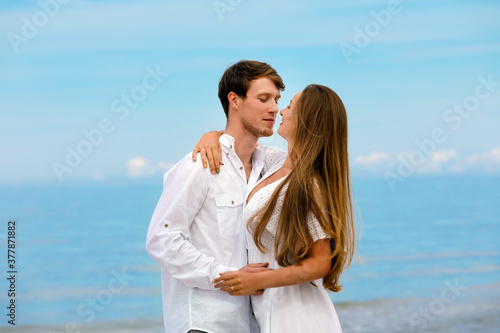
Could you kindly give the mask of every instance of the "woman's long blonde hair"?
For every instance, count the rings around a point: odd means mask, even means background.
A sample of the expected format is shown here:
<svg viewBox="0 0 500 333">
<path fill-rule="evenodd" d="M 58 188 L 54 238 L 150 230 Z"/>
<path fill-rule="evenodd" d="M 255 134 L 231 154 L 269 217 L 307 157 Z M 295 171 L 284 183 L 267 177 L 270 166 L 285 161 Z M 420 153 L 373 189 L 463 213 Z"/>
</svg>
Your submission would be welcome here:
<svg viewBox="0 0 500 333">
<path fill-rule="evenodd" d="M 266 205 L 256 215 L 256 221 L 252 230 L 254 242 L 262 253 L 267 250 L 260 239 L 276 205 L 277 199 L 284 186 L 288 184 L 280 214 L 274 245 L 275 256 L 279 265 L 286 266 L 301 262 L 306 258 L 313 244 L 313 239 L 310 234 L 307 222 L 308 215 L 312 212 L 330 239 L 332 264 L 330 270 L 323 280 L 323 286 L 330 291 L 337 292 L 343 289 L 339 281 L 342 272 L 349 267 L 354 253 L 355 229 L 348 157 L 348 138 L 347 115 L 342 101 L 334 91 L 322 85 L 312 84 L 304 89 L 294 108 L 295 133 L 293 134 L 292 147 L 289 152 L 295 167 L 283 182 L 277 188 Z"/>
</svg>

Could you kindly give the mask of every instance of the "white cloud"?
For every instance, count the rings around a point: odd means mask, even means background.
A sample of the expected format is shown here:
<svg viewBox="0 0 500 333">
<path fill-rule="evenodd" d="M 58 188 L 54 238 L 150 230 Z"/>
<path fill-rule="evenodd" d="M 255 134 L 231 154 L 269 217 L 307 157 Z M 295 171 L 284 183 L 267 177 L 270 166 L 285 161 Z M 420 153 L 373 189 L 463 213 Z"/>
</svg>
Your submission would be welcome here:
<svg viewBox="0 0 500 333">
<path fill-rule="evenodd" d="M 487 172 L 496 171 L 500 171 L 500 147 L 494 147 L 489 151 L 485 153 L 472 155 L 465 158 L 465 164 L 468 169 L 479 169 Z"/>
<path fill-rule="evenodd" d="M 439 172 L 443 171 L 448 164 L 454 159 L 458 157 L 458 152 L 455 150 L 441 150 L 437 151 L 428 156 L 426 162 L 421 167 L 416 170 L 420 173 L 426 173 Z"/>
<path fill-rule="evenodd" d="M 416 174 L 440 174 L 473 173 L 495 173 L 500 172 L 500 147 L 496 147 L 484 153 L 465 156 L 461 155 L 456 149 L 444 150 L 438 150 L 429 155 L 425 155 L 422 151 L 418 150 L 410 152 L 403 152 L 397 153 L 394 157 L 385 152 L 374 151 L 365 156 L 359 156 L 354 159 L 352 163 L 352 167 L 357 167 L 357 171 L 361 171 L 373 175 L 382 175 L 387 172 L 391 172 L 397 174 L 403 170 L 403 173 Z"/>
<path fill-rule="evenodd" d="M 104 178 L 101 172 L 94 172 L 92 175 L 92 179 L 96 180 L 100 180 L 99 181 L 104 179 Z"/>
<path fill-rule="evenodd" d="M 444 163 L 449 161 L 453 158 L 457 156 L 458 154 L 456 150 L 451 150 L 445 151 L 447 150 L 440 150 L 442 151 L 437 151 L 432 154 L 431 157 L 431 162 L 439 164 Z"/>
<path fill-rule="evenodd" d="M 429 155 L 424 154 L 422 151 L 418 150 L 407 152 L 398 153 L 397 158 L 400 164 L 405 164 L 417 174 L 435 174 L 442 173 L 440 174 L 452 173 L 461 173 L 467 170 L 467 166 L 465 162 L 465 159 L 460 156 L 458 151 L 454 149 L 448 150 L 438 150 L 433 152 Z"/>
<path fill-rule="evenodd" d="M 494 148 L 490 151 L 482 155 L 483 158 L 487 161 L 491 163 L 498 164 L 500 164 L 500 147 L 495 147 L 497 148 Z"/>
<path fill-rule="evenodd" d="M 381 164 L 382 162 L 386 162 L 390 160 L 391 156 L 388 154 L 384 152 L 372 151 L 369 155 L 363 156 L 357 156 L 354 161 L 354 164 L 360 165 L 366 168 L 372 168 L 376 166 Z"/>
<path fill-rule="evenodd" d="M 155 164 L 151 163 L 150 161 L 140 157 L 136 157 L 129 160 L 127 163 L 128 176 L 135 178 L 139 178 L 151 176 L 155 174 L 160 172 L 164 172 L 171 168 L 174 164 L 162 161 Z"/>
</svg>

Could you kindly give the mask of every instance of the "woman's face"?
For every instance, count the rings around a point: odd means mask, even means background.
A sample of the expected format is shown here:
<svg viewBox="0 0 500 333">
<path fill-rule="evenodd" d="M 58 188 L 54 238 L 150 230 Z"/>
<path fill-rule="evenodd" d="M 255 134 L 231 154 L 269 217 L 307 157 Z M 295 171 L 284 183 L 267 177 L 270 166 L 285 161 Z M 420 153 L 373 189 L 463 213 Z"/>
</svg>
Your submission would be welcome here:
<svg viewBox="0 0 500 333">
<path fill-rule="evenodd" d="M 282 121 L 277 131 L 280 136 L 284 138 L 288 143 L 292 137 L 295 129 L 294 120 L 294 108 L 296 103 L 302 94 L 302 90 L 294 96 L 289 105 L 280 111 L 280 115 L 282 116 Z"/>
</svg>

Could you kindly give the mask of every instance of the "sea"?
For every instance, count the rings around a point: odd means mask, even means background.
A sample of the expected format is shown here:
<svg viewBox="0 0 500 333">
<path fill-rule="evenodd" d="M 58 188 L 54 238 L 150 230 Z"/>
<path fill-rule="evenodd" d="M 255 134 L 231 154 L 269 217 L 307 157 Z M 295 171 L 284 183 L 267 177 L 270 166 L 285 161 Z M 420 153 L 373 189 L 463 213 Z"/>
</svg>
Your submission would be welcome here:
<svg viewBox="0 0 500 333">
<path fill-rule="evenodd" d="M 357 257 L 342 277 L 343 291 L 329 294 L 338 314 L 344 332 L 466 332 L 499 333 L 500 328 L 500 176 L 409 177 L 392 189 L 383 179 L 353 179 L 356 200 L 358 232 Z M 157 181 L 146 184 L 24 186 L 0 188 L 0 332 L 136 332 L 163 333 L 160 268 L 145 252 L 145 240 L 150 219 L 162 190 L 162 181 L 160 176 Z"/>
</svg>

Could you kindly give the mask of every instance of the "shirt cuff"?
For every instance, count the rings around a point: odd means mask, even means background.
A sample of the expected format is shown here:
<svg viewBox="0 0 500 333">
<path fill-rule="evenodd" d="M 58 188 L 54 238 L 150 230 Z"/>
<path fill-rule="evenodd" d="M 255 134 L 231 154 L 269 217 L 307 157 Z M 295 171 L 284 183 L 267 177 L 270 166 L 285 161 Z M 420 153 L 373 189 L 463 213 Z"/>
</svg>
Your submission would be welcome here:
<svg viewBox="0 0 500 333">
<path fill-rule="evenodd" d="M 230 271 L 236 271 L 240 269 L 235 267 L 230 267 L 223 265 L 219 265 L 218 271 L 218 275 L 217 277 L 222 273 Z"/>
</svg>

